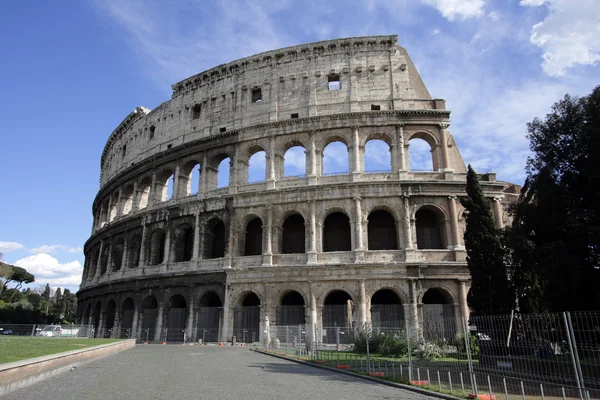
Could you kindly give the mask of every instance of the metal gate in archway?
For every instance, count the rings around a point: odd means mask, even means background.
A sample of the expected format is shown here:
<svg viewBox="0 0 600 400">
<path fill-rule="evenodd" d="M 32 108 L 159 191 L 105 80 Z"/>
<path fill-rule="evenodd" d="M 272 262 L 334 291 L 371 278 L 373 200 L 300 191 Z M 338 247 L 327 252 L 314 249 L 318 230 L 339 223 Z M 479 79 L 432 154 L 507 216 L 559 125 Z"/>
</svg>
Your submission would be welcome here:
<svg viewBox="0 0 600 400">
<path fill-rule="evenodd" d="M 235 308 L 234 323 L 234 328 L 233 333 L 238 342 L 249 343 L 258 342 L 260 337 L 260 306 L 242 306 Z"/>
<path fill-rule="evenodd" d="M 215 342 L 219 341 L 219 330 L 222 312 L 222 307 L 198 307 L 198 318 L 196 338 L 204 343 L 205 342 Z"/>
</svg>

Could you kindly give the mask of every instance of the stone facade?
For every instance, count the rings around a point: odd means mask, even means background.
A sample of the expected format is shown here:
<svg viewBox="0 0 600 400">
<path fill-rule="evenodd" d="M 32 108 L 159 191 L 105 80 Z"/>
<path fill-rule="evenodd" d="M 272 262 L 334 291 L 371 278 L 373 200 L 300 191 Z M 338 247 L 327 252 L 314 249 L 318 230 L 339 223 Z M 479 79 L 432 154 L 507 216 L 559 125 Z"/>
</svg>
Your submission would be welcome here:
<svg viewBox="0 0 600 400">
<path fill-rule="evenodd" d="M 396 44 L 397 36 L 375 36 L 325 41 L 270 51 L 216 67 L 173 85 L 173 97 L 152 111 L 139 106 L 111 134 L 102 154 L 100 188 L 93 204 L 93 230 L 84 250 L 86 258 L 78 299 L 83 321 L 96 325 L 98 335 L 120 336 L 125 330 L 143 340 L 177 340 L 185 332 L 188 338 L 226 341 L 233 336 L 246 341 L 269 340 L 270 326 L 306 324 L 307 342 L 315 328 L 344 325 L 356 328 L 366 323 L 383 326 L 402 325 L 406 319 L 418 330 L 431 313 L 458 320 L 469 315 L 465 299 L 470 283 L 463 244 L 464 219 L 459 197 L 465 196 L 466 168 L 448 127 L 450 123 L 444 100 L 431 98 L 406 51 Z M 508 222 L 504 207 L 516 195 L 515 187 L 489 173 L 481 176 L 482 186 L 492 202 L 498 227 Z M 381 140 L 389 146 L 391 164 L 388 172 L 365 172 L 365 146 L 369 140 Z M 323 150 L 332 142 L 342 142 L 348 149 L 348 174 L 324 175 Z M 430 145 L 433 171 L 411 171 L 408 148 L 411 139 L 423 139 Z M 284 165 L 289 149 L 301 145 L 306 156 L 304 176 L 286 176 Z M 248 183 L 249 158 L 260 150 L 266 152 L 265 181 Z M 228 185 L 218 188 L 218 171 L 230 160 Z"/>
</svg>

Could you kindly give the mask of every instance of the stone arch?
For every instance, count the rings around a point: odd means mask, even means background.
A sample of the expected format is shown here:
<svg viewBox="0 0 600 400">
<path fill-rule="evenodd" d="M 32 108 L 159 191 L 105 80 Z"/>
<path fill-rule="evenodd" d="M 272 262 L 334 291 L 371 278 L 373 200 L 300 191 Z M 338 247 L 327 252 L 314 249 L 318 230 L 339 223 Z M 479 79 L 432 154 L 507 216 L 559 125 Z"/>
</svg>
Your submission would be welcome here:
<svg viewBox="0 0 600 400">
<path fill-rule="evenodd" d="M 342 136 L 333 136 L 324 141 L 324 146 L 321 155 L 321 176 L 329 175 L 346 174 L 350 171 L 350 155 L 347 142 Z"/>
<path fill-rule="evenodd" d="M 436 135 L 429 131 L 421 130 L 410 133 L 405 142 L 408 150 L 404 152 L 407 159 L 406 165 L 408 166 L 411 171 L 436 171 L 440 169 L 440 164 L 438 154 L 439 143 Z M 425 154 L 428 145 L 429 155 Z"/>
<path fill-rule="evenodd" d="M 140 234 L 133 234 L 128 240 L 128 249 L 129 247 L 128 253 L 127 268 L 135 268 L 139 266 L 141 252 L 141 248 L 142 238 Z"/>
<path fill-rule="evenodd" d="M 128 215 L 132 210 L 133 206 L 134 190 L 134 186 L 131 184 L 126 186 L 122 193 L 123 199 L 122 214 L 124 215 Z"/>
<path fill-rule="evenodd" d="M 386 328 L 404 328 L 404 310 L 402 300 L 401 298 L 395 290 L 390 288 L 381 288 L 372 295 L 370 301 L 371 319 L 373 327 Z"/>
<path fill-rule="evenodd" d="M 180 169 L 179 179 L 177 191 L 182 196 L 188 196 L 197 194 L 199 190 L 200 182 L 200 171 L 201 165 L 199 160 L 195 159 L 191 159 L 183 164 Z"/>
<path fill-rule="evenodd" d="M 306 146 L 301 142 L 296 139 L 285 144 L 283 148 L 283 166 L 281 175 L 285 177 L 302 177 L 306 176 L 308 168 L 307 167 Z"/>
<path fill-rule="evenodd" d="M 141 339 L 146 341 L 150 340 L 154 340 L 158 311 L 158 303 L 157 299 L 154 295 L 150 294 L 144 298 L 141 304 L 142 311 L 141 312 Z"/>
<path fill-rule="evenodd" d="M 116 307 L 116 303 L 114 299 L 110 299 L 107 303 L 104 310 L 104 322 L 103 337 L 114 337 L 116 333 L 112 331 L 115 327 Z"/>
<path fill-rule="evenodd" d="M 146 258 L 148 265 L 159 265 L 165 261 L 165 253 L 166 235 L 165 231 L 161 228 L 155 228 L 149 237 L 148 255 Z"/>
<path fill-rule="evenodd" d="M 120 333 L 119 338 L 129 338 L 135 335 L 135 332 L 132 332 L 133 322 L 135 310 L 135 302 L 131 297 L 127 297 L 121 304 L 121 314 Z"/>
<path fill-rule="evenodd" d="M 267 175 L 266 177 L 267 172 L 266 168 L 267 162 L 267 152 L 261 145 L 253 144 L 245 149 L 242 154 L 246 155 L 242 162 L 247 166 L 242 169 L 240 180 L 244 183 L 254 183 L 266 181 Z"/>
<path fill-rule="evenodd" d="M 88 274 L 88 279 L 91 279 L 95 277 L 97 271 L 99 259 L 100 259 L 100 246 L 97 246 L 92 250 L 91 255 L 91 261 L 90 270 Z"/>
<path fill-rule="evenodd" d="M 118 192 L 114 192 L 110 197 L 111 198 L 110 205 L 108 222 L 111 222 L 115 220 L 117 216 L 119 201 L 120 201 Z"/>
<path fill-rule="evenodd" d="M 102 304 L 101 300 L 98 300 L 95 305 L 93 309 L 92 319 L 92 323 L 94 331 L 94 337 L 101 337 L 100 326 L 102 310 Z"/>
<path fill-rule="evenodd" d="M 306 253 L 306 230 L 304 217 L 299 213 L 294 213 L 287 216 L 282 225 L 282 254 Z"/>
<path fill-rule="evenodd" d="M 420 207 L 415 213 L 415 221 L 417 244 L 417 249 L 445 249 L 448 242 L 445 231 L 445 220 L 446 220 L 444 211 L 439 207 L 427 204 Z"/>
<path fill-rule="evenodd" d="M 108 267 L 108 261 L 111 245 L 107 242 L 105 242 L 103 247 L 102 248 L 102 252 L 100 255 L 100 274 L 102 275 L 106 274 Z"/>
<path fill-rule="evenodd" d="M 100 209 L 100 228 L 104 227 L 108 222 L 109 218 L 108 217 L 109 212 L 108 208 L 109 200 L 107 197 L 101 204 Z"/>
<path fill-rule="evenodd" d="M 260 308 L 261 302 L 259 297 L 254 291 L 246 291 L 241 293 L 238 299 L 238 304 L 235 308 L 234 317 L 234 327 L 233 331 L 238 341 L 245 343 L 252 343 L 258 341 L 260 337 Z"/>
<path fill-rule="evenodd" d="M 392 140 L 385 134 L 370 134 L 361 147 L 361 161 L 364 172 L 392 172 L 392 156 L 391 158 Z"/>
<path fill-rule="evenodd" d="M 232 157 L 226 152 L 219 152 L 210 157 L 206 170 L 206 182 L 207 190 L 213 190 L 217 188 L 229 186 L 230 182 L 230 172 L 232 169 L 233 163 Z"/>
<path fill-rule="evenodd" d="M 399 248 L 398 243 L 396 220 L 392 214 L 386 210 L 380 209 L 376 209 L 371 212 L 368 217 L 368 250 L 396 250 Z"/>
<path fill-rule="evenodd" d="M 222 316 L 223 304 L 221 299 L 215 291 L 209 290 L 201 296 L 199 300 L 198 315 L 197 332 L 196 337 L 204 342 L 216 342 L 219 338 L 219 328 L 222 322 Z"/>
<path fill-rule="evenodd" d="M 122 261 L 125 248 L 125 242 L 123 238 L 117 238 L 111 247 L 111 272 L 119 271 L 122 267 Z"/>
<path fill-rule="evenodd" d="M 422 293 L 420 300 L 422 307 L 423 335 L 425 339 L 438 338 L 453 338 L 456 333 L 456 320 L 454 314 L 454 299 L 451 291 L 446 288 L 437 285 L 434 287 L 429 288 Z"/>
<path fill-rule="evenodd" d="M 158 196 L 159 196 L 158 200 L 162 202 L 169 200 L 173 197 L 174 175 L 173 169 L 166 168 L 156 175 L 156 185 Z"/>
<path fill-rule="evenodd" d="M 324 329 L 330 329 L 336 327 L 346 327 L 351 328 L 353 319 L 353 299 L 347 291 L 339 289 L 332 289 L 324 298 L 322 312 L 322 325 Z M 335 341 L 335 337 L 331 339 Z"/>
<path fill-rule="evenodd" d="M 220 218 L 214 217 L 207 221 L 203 237 L 203 258 L 206 259 L 222 258 L 225 254 L 226 241 L 225 230 L 225 226 L 223 222 Z"/>
<path fill-rule="evenodd" d="M 175 262 L 184 262 L 192 260 L 193 255 L 194 243 L 194 229 L 191 224 L 187 223 L 180 223 L 175 230 L 174 253 Z"/>
<path fill-rule="evenodd" d="M 352 239 L 350 219 L 344 211 L 336 211 L 338 210 L 331 212 L 325 217 L 323 224 L 323 232 L 322 236 L 323 244 L 323 252 L 342 251 L 352 251 Z"/>
<path fill-rule="evenodd" d="M 244 256 L 261 255 L 262 253 L 263 231 L 263 223 L 260 217 L 255 216 L 249 220 L 245 227 L 244 253 L 243 254 Z"/>
<path fill-rule="evenodd" d="M 151 191 L 151 180 L 149 177 L 145 177 L 140 183 L 138 207 L 138 209 L 143 209 L 147 207 L 149 203 L 150 199 Z"/>
<path fill-rule="evenodd" d="M 171 296 L 168 303 L 168 307 L 166 327 L 167 327 L 166 338 L 166 342 L 183 342 L 186 324 L 186 320 L 188 308 L 187 302 L 185 298 L 182 294 L 176 293 Z"/>
<path fill-rule="evenodd" d="M 276 321 L 278 326 L 299 325 L 305 325 L 305 309 L 306 303 L 303 295 L 295 290 L 286 290 L 282 295 L 277 306 L 276 315 Z"/>
</svg>

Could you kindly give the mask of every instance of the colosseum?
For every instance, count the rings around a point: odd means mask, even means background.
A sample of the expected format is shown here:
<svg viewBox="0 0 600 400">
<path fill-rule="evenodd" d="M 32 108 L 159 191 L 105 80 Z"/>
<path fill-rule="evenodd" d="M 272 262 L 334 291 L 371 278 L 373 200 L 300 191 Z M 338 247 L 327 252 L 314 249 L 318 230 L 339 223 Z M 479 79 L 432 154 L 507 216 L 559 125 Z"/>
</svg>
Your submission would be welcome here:
<svg viewBox="0 0 600 400">
<path fill-rule="evenodd" d="M 94 326 L 97 337 L 135 337 L 140 340 L 177 342 L 183 340 L 269 342 L 276 326 L 300 326 L 307 343 L 333 340 L 327 330 L 335 326 L 356 330 L 368 323 L 375 327 L 412 327 L 418 332 L 431 319 L 443 317 L 458 324 L 469 312 L 466 300 L 470 284 L 463 239 L 465 226 L 460 198 L 465 196 L 466 166 L 449 130 L 450 116 L 444 100 L 431 97 L 406 50 L 397 44 L 397 35 L 329 40 L 269 51 L 215 67 L 172 85 L 172 98 L 153 110 L 138 106 L 110 135 L 101 156 L 100 188 L 93 203 L 93 229 L 84 247 L 85 265 L 77 301 L 82 320 Z M 505 207 L 515 195 L 515 186 L 487 173 L 479 176 L 485 193 L 489 197 L 498 228 L 507 222 Z M 428 171 L 411 170 L 409 146 L 416 141 L 428 144 L 424 156 L 430 160 Z M 332 171 L 327 157 L 334 157 L 347 168 Z M 260 181 L 249 170 L 264 162 Z M 386 151 L 371 152 L 375 143 Z M 384 160 L 386 167 L 373 170 Z M 337 145 L 335 154 L 327 149 Z"/>
</svg>

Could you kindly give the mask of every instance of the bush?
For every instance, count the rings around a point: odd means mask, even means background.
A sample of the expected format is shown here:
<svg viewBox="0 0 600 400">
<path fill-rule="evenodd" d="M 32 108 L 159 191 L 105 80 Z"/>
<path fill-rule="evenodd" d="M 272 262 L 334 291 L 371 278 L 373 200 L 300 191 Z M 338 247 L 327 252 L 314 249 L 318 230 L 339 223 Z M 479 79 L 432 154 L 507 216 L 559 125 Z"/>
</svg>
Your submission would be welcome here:
<svg viewBox="0 0 600 400">
<path fill-rule="evenodd" d="M 404 356 L 408 354 L 408 344 L 405 336 L 401 334 L 397 334 L 386 332 L 387 333 L 375 334 L 371 333 L 369 336 L 369 350 L 373 353 L 379 353 L 383 355 L 400 356 Z M 366 339 L 367 335 L 364 331 L 359 333 L 358 337 L 355 342 L 354 352 L 362 353 L 366 353 Z"/>
<path fill-rule="evenodd" d="M 433 342 L 420 342 L 417 346 L 413 353 L 417 358 L 430 360 L 434 360 L 441 357 L 443 353 L 443 349 L 437 344 Z"/>
<path fill-rule="evenodd" d="M 459 356 L 466 356 L 465 338 L 465 334 L 457 334 L 455 339 L 458 352 Z M 469 338 L 469 347 L 471 356 L 475 356 L 479 354 L 480 350 L 476 336 L 468 334 Z"/>
</svg>

